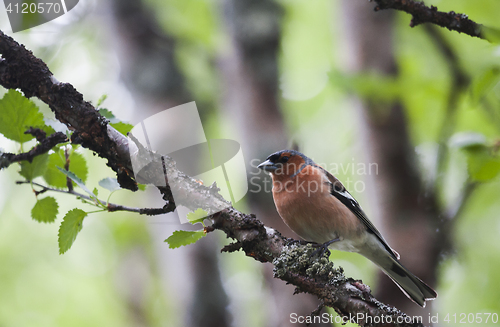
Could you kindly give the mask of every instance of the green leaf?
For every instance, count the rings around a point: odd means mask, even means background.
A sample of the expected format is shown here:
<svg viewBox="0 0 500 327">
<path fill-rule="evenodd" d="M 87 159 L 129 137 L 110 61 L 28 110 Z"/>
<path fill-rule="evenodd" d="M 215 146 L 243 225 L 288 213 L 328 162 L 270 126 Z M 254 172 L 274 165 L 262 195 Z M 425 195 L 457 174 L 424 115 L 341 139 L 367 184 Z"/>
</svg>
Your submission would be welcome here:
<svg viewBox="0 0 500 327">
<path fill-rule="evenodd" d="M 104 117 L 109 120 L 111 126 L 124 135 L 128 135 L 126 134 L 131 131 L 133 127 L 133 125 L 120 121 L 119 119 L 115 117 L 113 113 L 109 110 L 105 108 L 99 108 L 99 113 Z"/>
<path fill-rule="evenodd" d="M 46 132 L 46 135 L 49 136 L 55 133 L 55 131 L 53 127 L 48 125 L 43 125 L 45 126 L 36 126 L 36 128 L 39 128 Z"/>
<path fill-rule="evenodd" d="M 137 186 L 138 184 L 138 189 L 141 191 L 145 191 L 147 186 L 146 184 L 142 184 L 138 183 Z"/>
<path fill-rule="evenodd" d="M 473 81 L 471 88 L 471 95 L 473 103 L 476 104 L 482 100 L 495 86 L 500 80 L 500 68 L 494 67 L 483 73 L 483 74 Z"/>
<path fill-rule="evenodd" d="M 26 180 L 31 181 L 35 178 L 42 175 L 46 172 L 49 155 L 47 153 L 35 157 L 30 164 L 28 161 L 23 161 L 20 163 L 21 169 L 19 172 Z"/>
<path fill-rule="evenodd" d="M 196 210 L 196 211 L 188 213 L 186 218 L 191 224 L 202 223 L 204 219 L 208 216 L 208 213 L 202 209 L 200 208 Z"/>
<path fill-rule="evenodd" d="M 120 121 L 119 119 L 115 117 L 113 113 L 109 110 L 105 108 L 101 108 L 98 110 L 101 115 L 110 121 L 110 123 L 119 123 Z"/>
<path fill-rule="evenodd" d="M 469 175 L 473 181 L 484 182 L 491 180 L 496 177 L 500 174 L 500 158 L 492 156 L 487 150 L 478 150 L 473 153 L 469 153 L 467 162 Z"/>
<path fill-rule="evenodd" d="M 98 195 L 98 190 L 95 186 L 92 192 L 95 196 L 96 198 Z"/>
<path fill-rule="evenodd" d="M 62 254 L 69 250 L 74 242 L 78 234 L 81 230 L 83 221 L 87 214 L 86 212 L 80 209 L 75 208 L 67 213 L 64 218 L 60 226 L 58 236 L 59 249 L 59 253 Z"/>
<path fill-rule="evenodd" d="M 56 168 L 68 177 L 73 181 L 81 188 L 90 195 L 91 198 L 95 198 L 94 193 L 89 190 L 81 179 L 72 172 L 70 171 L 68 171 L 60 167 L 58 167 Z"/>
<path fill-rule="evenodd" d="M 31 215 L 33 219 L 39 222 L 49 223 L 53 222 L 56 218 L 58 211 L 58 205 L 56 199 L 49 196 L 42 199 L 37 200 L 36 205 L 32 208 Z"/>
<path fill-rule="evenodd" d="M 119 121 L 111 111 L 105 108 L 99 108 L 99 112 L 101 115 L 102 116 L 110 121 L 110 122 L 115 123 L 119 122 Z"/>
<path fill-rule="evenodd" d="M 50 155 L 46 172 L 43 175 L 43 177 L 48 184 L 54 187 L 59 188 L 64 188 L 67 186 L 66 181 L 66 176 L 57 169 L 57 167 L 65 167 L 65 160 L 64 149 L 60 149 L 60 150 Z M 88 174 L 88 171 L 85 158 L 79 153 L 73 151 L 69 157 L 70 162 L 69 169 L 72 172 L 76 175 L 80 177 L 83 182 L 85 182 Z"/>
<path fill-rule="evenodd" d="M 194 243 L 206 235 L 206 234 L 203 230 L 201 231 L 189 231 L 177 230 L 179 231 L 174 231 L 174 233 L 164 241 L 169 244 L 169 248 L 173 249 L 178 247 L 183 246 Z"/>
<path fill-rule="evenodd" d="M 37 106 L 33 102 L 26 98 L 20 93 L 20 92 L 10 89 L 0 101 L 0 132 L 6 137 L 17 142 L 22 143 L 26 142 L 34 138 L 32 135 L 23 133 L 31 126 L 45 126 L 43 116 L 39 111 Z"/>
<path fill-rule="evenodd" d="M 122 134 L 126 136 L 128 132 L 130 132 L 134 126 L 130 124 L 122 122 L 117 122 L 119 123 L 110 123 L 110 125 Z"/>
<path fill-rule="evenodd" d="M 116 178 L 112 178 L 108 177 L 101 180 L 98 183 L 100 186 L 110 191 L 111 192 L 121 189 L 121 188 Z"/>
<path fill-rule="evenodd" d="M 454 135 L 449 141 L 450 146 L 459 148 L 464 151 L 467 157 L 467 165 L 468 173 L 471 179 L 472 180 L 478 182 L 485 182 L 491 180 L 500 174 L 500 157 L 493 152 L 491 146 L 489 146 L 486 138 L 483 134 L 472 132 L 462 132 Z"/>
<path fill-rule="evenodd" d="M 97 107 L 98 107 L 107 99 L 107 95 L 105 94 L 103 94 L 98 100 L 96 106 Z"/>
</svg>

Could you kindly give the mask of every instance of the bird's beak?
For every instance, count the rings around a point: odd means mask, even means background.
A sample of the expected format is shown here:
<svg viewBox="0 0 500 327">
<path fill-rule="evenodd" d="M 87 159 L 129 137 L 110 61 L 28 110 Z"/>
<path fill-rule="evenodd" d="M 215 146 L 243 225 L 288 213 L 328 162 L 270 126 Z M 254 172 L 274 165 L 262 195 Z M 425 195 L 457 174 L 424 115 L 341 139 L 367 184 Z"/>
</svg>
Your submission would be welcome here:
<svg viewBox="0 0 500 327">
<path fill-rule="evenodd" d="M 257 168 L 261 169 L 267 172 L 271 172 L 275 171 L 278 167 L 273 163 L 269 160 L 266 160 L 257 166 Z"/>
</svg>

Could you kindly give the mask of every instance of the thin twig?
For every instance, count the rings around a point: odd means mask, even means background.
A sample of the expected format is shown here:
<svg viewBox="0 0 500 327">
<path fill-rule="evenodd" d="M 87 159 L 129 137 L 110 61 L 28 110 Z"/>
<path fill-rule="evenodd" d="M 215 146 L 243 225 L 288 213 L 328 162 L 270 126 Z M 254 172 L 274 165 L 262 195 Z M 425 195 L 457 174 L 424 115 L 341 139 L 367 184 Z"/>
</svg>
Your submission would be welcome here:
<svg viewBox="0 0 500 327">
<path fill-rule="evenodd" d="M 68 140 L 65 134 L 61 132 L 58 132 L 53 134 L 46 138 L 39 139 L 40 143 L 29 151 L 24 153 L 17 154 L 9 153 L 0 153 L 0 169 L 9 167 L 11 163 L 25 161 L 31 162 L 35 157 L 46 153 L 55 146 L 60 143 L 67 142 Z M 31 132 L 35 133 L 32 127 L 26 132 Z M 40 135 L 36 137 L 38 139 Z"/>
<path fill-rule="evenodd" d="M 144 215 L 158 215 L 168 213 L 168 209 L 162 208 L 137 208 L 124 206 L 103 201 L 96 198 L 94 199 L 87 195 L 71 190 L 72 191 L 53 188 L 34 182 L 26 181 L 16 181 L 16 184 L 31 184 L 42 188 L 42 190 L 36 192 L 39 194 L 49 191 L 72 195 L 89 201 L 95 203 L 96 200 L 104 206 L 106 207 L 108 212 L 122 211 L 135 212 Z"/>
<path fill-rule="evenodd" d="M 413 16 L 409 26 L 413 27 L 425 23 L 431 23 L 446 28 L 451 31 L 455 31 L 479 38 L 486 39 L 486 38 L 483 32 L 483 25 L 477 23 L 468 18 L 468 15 L 456 13 L 454 11 L 446 12 L 438 11 L 436 6 L 427 7 L 424 3 L 411 0 L 374 0 L 377 4 L 375 11 L 386 9 L 393 9 L 405 12 Z"/>
</svg>

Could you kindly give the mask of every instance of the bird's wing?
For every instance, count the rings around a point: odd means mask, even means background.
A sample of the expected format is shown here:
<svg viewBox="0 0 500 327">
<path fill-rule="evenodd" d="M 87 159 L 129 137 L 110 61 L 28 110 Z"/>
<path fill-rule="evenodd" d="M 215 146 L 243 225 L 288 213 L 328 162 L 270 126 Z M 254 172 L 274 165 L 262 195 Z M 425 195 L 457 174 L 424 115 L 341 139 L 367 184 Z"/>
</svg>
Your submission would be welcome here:
<svg viewBox="0 0 500 327">
<path fill-rule="evenodd" d="M 390 247 L 381 234 L 378 230 L 368 218 L 357 201 L 354 198 L 346 189 L 341 182 L 326 170 L 320 166 L 316 166 L 323 171 L 331 184 L 331 188 L 330 193 L 338 199 L 342 203 L 363 222 L 369 232 L 375 235 L 386 249 L 390 253 L 397 259 L 399 260 L 399 254 Z"/>
</svg>

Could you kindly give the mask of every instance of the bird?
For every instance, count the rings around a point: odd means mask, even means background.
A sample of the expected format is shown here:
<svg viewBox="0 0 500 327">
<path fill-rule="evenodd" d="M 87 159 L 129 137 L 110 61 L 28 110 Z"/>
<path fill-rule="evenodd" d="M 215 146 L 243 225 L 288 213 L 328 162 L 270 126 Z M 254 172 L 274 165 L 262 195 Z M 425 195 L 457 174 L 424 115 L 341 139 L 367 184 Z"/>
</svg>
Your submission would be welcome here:
<svg viewBox="0 0 500 327">
<path fill-rule="evenodd" d="M 324 250 L 331 249 L 358 253 L 370 260 L 382 269 L 385 274 L 389 276 L 408 298 L 424 308 L 427 301 L 436 299 L 438 293 L 402 265 L 399 260 L 399 254 L 389 246 L 387 242 L 378 230 L 368 218 L 359 204 L 339 180 L 325 169 L 303 154 L 294 150 L 281 150 L 268 156 L 266 160 L 257 166 L 271 175 L 273 185 L 272 192 L 275 205 L 279 214 L 288 227 L 304 240 L 321 246 Z"/>
</svg>

